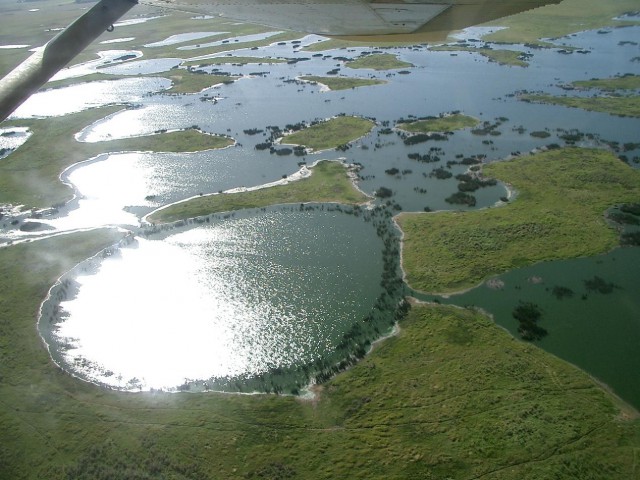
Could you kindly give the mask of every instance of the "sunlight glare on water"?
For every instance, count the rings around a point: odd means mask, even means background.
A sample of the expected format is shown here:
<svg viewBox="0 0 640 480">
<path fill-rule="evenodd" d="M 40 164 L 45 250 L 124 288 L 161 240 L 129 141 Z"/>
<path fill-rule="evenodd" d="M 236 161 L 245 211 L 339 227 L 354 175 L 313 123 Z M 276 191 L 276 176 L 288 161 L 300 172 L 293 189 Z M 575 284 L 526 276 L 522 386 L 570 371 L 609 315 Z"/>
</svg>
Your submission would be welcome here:
<svg viewBox="0 0 640 480">
<path fill-rule="evenodd" d="M 133 153 L 122 153 L 124 154 L 103 155 L 92 161 L 73 168 L 66 179 L 75 186 L 79 200 L 78 208 L 71 210 L 68 215 L 58 219 L 46 220 L 46 223 L 63 230 L 93 227 L 104 225 L 139 225 L 139 219 L 133 214 L 126 211 L 128 206 L 153 206 L 152 202 L 145 199 L 152 191 L 158 192 L 164 187 L 169 188 L 166 183 L 156 182 L 156 177 L 163 169 L 144 161 L 145 154 Z M 114 163 L 118 168 L 113 168 Z"/>
<path fill-rule="evenodd" d="M 11 117 L 25 118 L 59 116 L 82 111 L 91 108 L 116 103 L 122 103 L 139 101 L 144 95 L 151 91 L 160 91 L 170 87 L 171 81 L 163 78 L 147 77 L 149 78 L 127 78 L 119 80 L 100 81 L 84 83 L 63 88 L 46 90 L 35 94 L 17 109 Z"/>
<path fill-rule="evenodd" d="M 151 134 L 160 129 L 172 129 L 179 128 L 178 123 L 181 115 L 187 123 L 189 119 L 189 112 L 186 108 L 178 109 L 170 105 L 154 105 L 140 109 L 131 109 L 114 114 L 87 127 L 76 135 L 76 140 L 90 143 Z"/>
<path fill-rule="evenodd" d="M 85 378 L 121 388 L 174 388 L 189 380 L 241 375 L 257 375 L 271 368 L 304 363 L 319 357 L 336 343 L 352 323 L 367 314 L 380 290 L 378 284 L 382 268 L 380 241 L 370 241 L 365 246 L 359 236 L 371 238 L 371 230 L 362 222 L 347 215 L 323 212 L 269 212 L 223 221 L 173 234 L 162 240 L 139 239 L 137 244 L 103 260 L 97 274 L 78 277 L 79 291 L 77 298 L 61 302 L 60 307 L 66 318 L 58 324 L 55 334 L 59 342 L 71 344 L 71 348 L 63 352 L 64 362 Z"/>
</svg>

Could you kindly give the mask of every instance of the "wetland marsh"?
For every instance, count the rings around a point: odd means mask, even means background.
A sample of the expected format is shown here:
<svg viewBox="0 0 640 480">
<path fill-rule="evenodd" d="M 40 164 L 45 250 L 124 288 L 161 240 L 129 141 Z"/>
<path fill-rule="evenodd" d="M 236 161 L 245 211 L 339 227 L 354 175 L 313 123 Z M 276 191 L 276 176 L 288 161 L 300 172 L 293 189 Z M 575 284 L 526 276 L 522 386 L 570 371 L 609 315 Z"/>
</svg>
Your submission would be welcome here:
<svg viewBox="0 0 640 480">
<path fill-rule="evenodd" d="M 592 30 L 530 44 L 509 45 L 505 56 L 489 41 L 466 38 L 441 51 L 423 44 L 385 47 L 337 43 L 316 37 L 176 13 L 139 22 L 134 38 L 127 22 L 116 27 L 125 47 L 117 63 L 74 83 L 35 95 L 0 131 L 0 198 L 2 202 L 0 266 L 8 283 L 2 301 L 2 424 L 13 440 L 0 457 L 0 466 L 16 478 L 92 478 L 97 474 L 135 477 L 153 471 L 180 478 L 395 476 L 535 476 L 632 478 L 636 473 L 638 413 L 600 388 L 590 377 L 561 359 L 577 364 L 637 408 L 640 396 L 631 385 L 637 368 L 639 248 L 630 247 L 598 257 L 564 261 L 568 257 L 598 254 L 616 246 L 617 238 L 603 218 L 611 203 L 638 202 L 639 119 L 607 106 L 599 112 L 524 101 L 527 95 L 587 97 L 579 88 L 609 88 L 637 102 L 639 28 L 633 17 L 601 23 L 604 33 Z M 512 313 L 519 301 L 539 303 L 548 335 L 534 345 L 514 339 L 469 306 L 483 307 L 518 338 Z M 447 255 L 438 250 L 439 227 L 403 224 L 410 213 L 426 223 L 452 218 L 479 218 L 474 235 L 463 233 Z M 502 272 L 490 285 L 438 301 L 458 306 L 407 305 L 400 261 L 411 286 L 438 292 L 461 290 Z M 516 185 L 514 165 L 535 165 L 539 181 L 556 182 L 545 201 L 531 185 Z M 587 280 L 600 277 L 616 285 L 610 295 L 584 292 Z M 49 290 L 38 328 L 58 368 L 34 332 L 35 312 Z M 513 242 L 516 251 L 504 265 L 489 254 Z M 460 276 L 450 282 L 433 273 L 448 258 L 459 266 L 443 268 Z M 224 396 L 210 391 L 287 393 L 295 396 Z M 416 257 L 408 254 L 412 234 L 423 241 Z M 556 299 L 555 287 L 573 291 L 573 298 Z M 167 394 L 164 390 L 191 390 L 191 395 Z M 50 109 L 46 98 L 54 98 L 62 110 Z M 391 219 L 399 213 L 404 236 Z M 171 35 L 177 27 L 194 35 Z M 561 169 L 564 160 L 577 169 Z"/>
</svg>

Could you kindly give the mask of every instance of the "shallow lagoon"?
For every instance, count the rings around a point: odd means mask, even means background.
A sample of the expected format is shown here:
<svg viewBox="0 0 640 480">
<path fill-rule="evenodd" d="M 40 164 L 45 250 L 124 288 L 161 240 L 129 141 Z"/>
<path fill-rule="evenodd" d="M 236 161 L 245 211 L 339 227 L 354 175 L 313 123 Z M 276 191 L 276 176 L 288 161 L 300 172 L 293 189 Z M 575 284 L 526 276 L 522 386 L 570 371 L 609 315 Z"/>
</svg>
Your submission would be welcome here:
<svg viewBox="0 0 640 480">
<path fill-rule="evenodd" d="M 120 388 L 172 389 L 190 380 L 206 380 L 212 377 L 256 376 L 275 368 L 284 368 L 312 362 L 334 348 L 351 326 L 370 312 L 381 290 L 379 281 L 382 271 L 382 242 L 376 235 L 373 225 L 353 216 L 326 209 L 299 210 L 298 206 L 237 214 L 230 218 L 214 217 L 199 226 L 156 234 L 148 239 L 142 238 L 97 262 L 99 266 L 81 265 L 77 296 L 60 302 L 60 313 L 65 320 L 52 329 L 47 319 L 40 322 L 40 331 L 49 343 L 53 342 L 54 358 L 85 379 Z"/>
</svg>

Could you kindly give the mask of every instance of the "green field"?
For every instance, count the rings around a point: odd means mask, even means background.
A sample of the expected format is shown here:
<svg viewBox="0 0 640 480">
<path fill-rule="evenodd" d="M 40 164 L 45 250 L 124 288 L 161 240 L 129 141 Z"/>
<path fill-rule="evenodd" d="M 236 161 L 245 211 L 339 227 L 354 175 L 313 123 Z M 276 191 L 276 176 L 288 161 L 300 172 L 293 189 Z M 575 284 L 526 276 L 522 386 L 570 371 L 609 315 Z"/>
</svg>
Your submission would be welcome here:
<svg viewBox="0 0 640 480">
<path fill-rule="evenodd" d="M 146 219 L 152 223 L 163 223 L 215 213 L 232 211 L 249 208 L 259 208 L 277 204 L 319 202 L 334 202 L 346 204 L 358 204 L 368 201 L 368 197 L 354 187 L 352 181 L 348 178 L 345 166 L 337 162 L 324 161 L 311 168 L 312 176 L 286 184 L 247 192 L 229 193 L 203 196 L 177 203 L 154 213 Z"/>
<path fill-rule="evenodd" d="M 107 152 L 132 151 L 140 150 L 169 151 L 196 151 L 226 147 L 234 142 L 227 137 L 203 134 L 196 130 L 188 130 L 158 135 L 94 143 L 77 142 L 73 136 L 84 127 L 110 114 L 123 109 L 122 105 L 90 110 L 57 118 L 22 120 L 2 124 L 8 126 L 13 124 L 30 128 L 34 132 L 28 141 L 0 163 L 0 203 L 9 203 L 31 207 L 47 207 L 67 201 L 72 197 L 71 189 L 60 181 L 59 176 L 62 171 L 69 166 Z"/>
<path fill-rule="evenodd" d="M 543 261 L 594 255 L 605 252 L 617 245 L 617 233 L 605 222 L 604 211 L 617 203 L 637 202 L 640 197 L 640 172 L 631 168 L 606 151 L 565 148 L 503 162 L 495 162 L 484 167 L 484 174 L 510 184 L 518 192 L 515 200 L 501 207 L 468 212 L 441 212 L 429 214 L 402 214 L 397 221 L 404 232 L 403 249 L 403 262 L 407 282 L 414 288 L 426 292 L 449 293 L 472 287 L 489 277 L 509 270 Z"/>
<path fill-rule="evenodd" d="M 354 69 L 388 70 L 413 67 L 412 63 L 405 62 L 398 59 L 395 55 L 389 54 L 372 54 L 363 56 L 355 60 L 347 62 L 344 66 Z"/>
<path fill-rule="evenodd" d="M 583 372 L 530 345 L 515 340 L 482 315 L 452 307 L 416 306 L 400 325 L 400 334 L 383 342 L 359 364 L 318 389 L 315 401 L 274 395 L 118 393 L 77 380 L 54 366 L 34 327 L 35 313 L 53 281 L 71 266 L 114 241 L 112 232 L 79 233 L 0 249 L 2 321 L 0 325 L 0 423 L 3 441 L 0 451 L 0 477 L 8 479 L 122 479 L 371 478 L 481 478 L 502 479 L 543 478 L 569 479 L 584 478 L 628 479 L 637 477 L 640 425 L 632 411 L 620 409 L 613 399 Z"/>
<path fill-rule="evenodd" d="M 479 120 L 475 118 L 461 114 L 452 114 L 448 115 L 443 115 L 439 117 L 419 120 L 403 123 L 396 125 L 397 128 L 413 133 L 419 133 L 442 132 L 453 131 L 476 126 L 479 122 Z"/>
<path fill-rule="evenodd" d="M 345 116 L 338 116 L 324 122 L 309 127 L 286 136 L 282 140 L 282 144 L 297 145 L 301 145 L 314 150 L 323 150 L 338 147 L 349 143 L 369 133 L 375 125 L 373 121 L 359 117 Z"/>
<path fill-rule="evenodd" d="M 518 97 L 524 101 L 552 104 L 592 111 L 600 112 L 623 116 L 640 117 L 640 96 L 628 96 L 624 97 L 616 96 L 579 97 L 561 96 L 563 97 L 544 94 L 526 94 Z"/>
<path fill-rule="evenodd" d="M 345 90 L 359 87 L 385 84 L 386 82 L 381 80 L 360 78 L 338 77 L 305 76 L 299 78 L 305 81 L 318 83 L 324 85 L 331 90 Z"/>
</svg>

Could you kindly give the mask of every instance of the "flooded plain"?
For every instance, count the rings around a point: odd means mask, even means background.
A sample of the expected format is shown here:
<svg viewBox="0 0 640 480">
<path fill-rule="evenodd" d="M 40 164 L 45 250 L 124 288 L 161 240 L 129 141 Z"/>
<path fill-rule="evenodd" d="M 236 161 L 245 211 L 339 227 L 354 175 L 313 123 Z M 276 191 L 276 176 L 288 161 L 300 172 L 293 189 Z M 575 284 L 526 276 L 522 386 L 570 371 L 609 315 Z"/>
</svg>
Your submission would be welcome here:
<svg viewBox="0 0 640 480">
<path fill-rule="evenodd" d="M 144 215 L 163 205 L 201 194 L 265 184 L 296 173 L 302 164 L 328 158 L 361 165 L 357 186 L 370 195 L 383 186 L 394 191 L 391 203 L 383 208 L 396 212 L 491 207 L 508 193 L 501 183 L 475 191 L 476 206 L 451 205 L 445 198 L 457 191 L 456 175 L 467 171 L 470 163 L 499 160 L 556 144 L 606 148 L 639 141 L 640 119 L 520 101 L 516 94 L 525 91 L 563 95 L 571 81 L 640 72 L 637 42 L 640 26 L 577 34 L 554 41 L 559 47 L 544 49 L 508 45 L 528 55 L 529 68 L 499 65 L 474 52 L 432 52 L 424 45 L 383 50 L 414 66 L 385 71 L 351 69 L 345 62 L 372 50 L 360 48 L 306 52 L 304 46 L 320 44 L 322 37 L 309 36 L 260 48 L 234 51 L 233 56 L 288 59 L 282 64 L 226 64 L 201 67 L 206 73 L 236 75 L 240 80 L 187 95 L 164 94 L 171 82 L 160 75 L 176 66 L 176 60 L 134 60 L 101 71 L 129 75 L 148 73 L 153 76 L 80 84 L 34 95 L 13 118 L 57 116 L 110 103 L 135 105 L 95 122 L 76 135 L 79 142 L 98 142 L 196 126 L 207 133 L 233 136 L 236 147 L 189 154 L 141 152 L 109 152 L 68 169 L 62 177 L 76 189 L 74 209 L 46 222 L 60 230 L 120 224 L 138 233 Z M 62 315 L 53 329 L 43 320 L 40 327 L 56 361 L 83 378 L 114 387 L 131 389 L 174 388 L 188 381 L 210 382 L 213 377 L 256 376 L 268 370 L 308 364 L 334 349 L 346 331 L 371 311 L 381 291 L 383 241 L 371 224 L 353 215 L 289 207 L 242 213 L 182 227 L 180 231 L 137 240 L 78 275 L 74 293 L 60 304 Z M 637 247 L 616 252 L 625 259 L 586 260 L 596 273 L 610 264 L 630 267 L 601 274 L 624 286 L 610 296 L 556 301 L 544 289 L 552 280 L 569 285 L 577 292 L 585 274 L 578 267 L 561 262 L 506 274 L 545 277 L 545 284 L 525 287 L 526 281 L 507 278 L 505 290 L 491 291 L 481 288 L 450 300 L 459 304 L 477 304 L 495 313 L 497 322 L 509 328 L 510 308 L 521 298 L 542 298 L 549 334 L 539 346 L 588 370 L 633 404 L 640 404 L 637 389 L 624 389 L 638 369 L 638 285 L 632 281 L 640 263 Z M 256 148 L 274 129 L 326 119 L 342 113 L 376 119 L 374 130 L 345 149 L 281 156 Z M 402 119 L 438 115 L 458 111 L 480 120 L 488 130 L 463 129 L 418 145 L 407 145 L 394 125 Z M 340 91 L 322 91 L 320 86 L 299 80 L 302 75 L 329 75 L 382 79 L 385 84 Z M 162 44 L 193 40 L 194 56 L 212 32 L 199 32 L 192 37 L 168 38 Z M 637 146 L 626 153 L 636 168 L 640 152 Z M 433 174 L 437 167 L 452 173 L 447 179 Z M 569 47 L 584 53 L 561 53 Z M 545 139 L 532 132 L 548 132 Z M 568 269 L 572 276 L 559 278 Z"/>
</svg>

